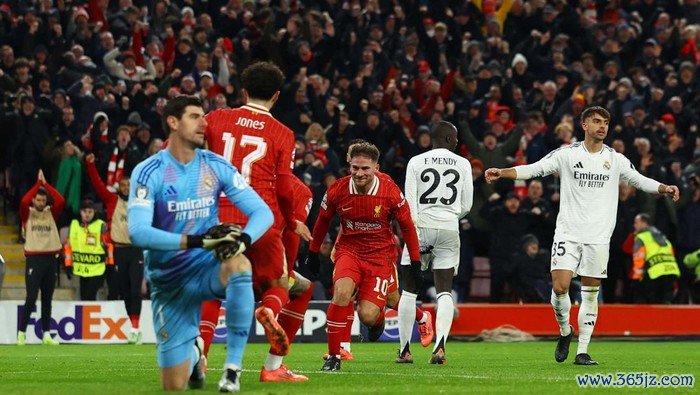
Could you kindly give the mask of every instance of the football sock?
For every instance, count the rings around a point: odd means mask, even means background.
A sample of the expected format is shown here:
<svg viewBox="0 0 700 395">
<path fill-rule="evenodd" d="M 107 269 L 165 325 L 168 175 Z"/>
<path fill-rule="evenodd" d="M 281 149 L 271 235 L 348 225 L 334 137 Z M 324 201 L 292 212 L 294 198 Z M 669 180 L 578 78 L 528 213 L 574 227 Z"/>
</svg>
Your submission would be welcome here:
<svg viewBox="0 0 700 395">
<path fill-rule="evenodd" d="M 582 286 L 581 291 L 582 301 L 580 307 L 578 317 L 579 338 L 577 354 L 586 353 L 588 348 L 597 318 L 598 312 L 598 301 L 599 287 L 595 286 Z"/>
<path fill-rule="evenodd" d="M 289 300 L 286 306 L 283 307 L 278 317 L 278 322 L 285 332 L 289 341 L 290 345 L 304 321 L 304 316 L 313 293 L 313 283 L 309 288 L 298 296 Z"/>
<path fill-rule="evenodd" d="M 552 291 L 551 298 L 551 303 L 553 307 L 555 314 L 556 319 L 560 328 L 560 332 L 561 336 L 566 336 L 570 333 L 569 314 L 570 316 L 571 303 L 568 292 L 564 294 L 558 295 Z"/>
<path fill-rule="evenodd" d="M 443 292 L 437 295 L 437 302 L 436 325 L 435 324 L 436 332 L 436 344 L 433 350 L 434 354 L 441 346 L 443 349 L 449 334 L 453 320 L 454 312 L 454 303 L 451 292 Z"/>
<path fill-rule="evenodd" d="M 281 365 L 283 360 L 283 356 L 273 355 L 275 354 L 270 353 L 269 352 L 266 360 L 264 364 L 264 369 L 269 371 L 273 371 L 278 369 Z"/>
<path fill-rule="evenodd" d="M 253 320 L 255 303 L 252 285 L 252 271 L 246 271 L 234 274 L 229 278 L 226 290 L 226 315 L 227 337 L 226 365 L 234 365 L 240 368 L 242 364 L 243 353 L 247 342 L 250 328 Z"/>
<path fill-rule="evenodd" d="M 414 326 L 417 316 L 417 310 L 415 306 L 417 297 L 416 294 L 404 291 L 399 299 L 398 308 L 399 330 L 400 350 L 403 351 L 405 347 L 409 344 L 413 333 Z"/>
<path fill-rule="evenodd" d="M 354 302 L 350 302 L 346 308 L 345 313 L 347 316 L 346 326 L 343 331 L 341 339 L 341 348 L 342 348 L 349 352 L 351 351 L 351 344 L 352 328 L 354 321 L 355 311 Z"/>
<path fill-rule="evenodd" d="M 340 345 L 341 339 L 347 324 L 346 306 L 339 306 L 332 302 L 331 302 L 328 308 L 327 315 L 328 350 L 330 355 L 340 355 Z"/>
<path fill-rule="evenodd" d="M 288 290 L 284 288 L 280 287 L 271 287 L 263 293 L 262 300 L 262 306 L 270 308 L 273 312 L 276 318 L 280 312 L 285 305 L 289 302 Z"/>
<path fill-rule="evenodd" d="M 190 372 L 191 374 L 194 370 L 195 365 L 199 362 L 201 356 L 200 352 L 195 343 L 195 345 L 192 346 L 192 350 L 190 358 L 190 363 L 191 361 L 190 368 Z"/>
<path fill-rule="evenodd" d="M 138 314 L 129 314 L 129 318 L 131 323 L 132 329 L 138 330 L 139 329 L 140 321 L 140 315 Z"/>
<path fill-rule="evenodd" d="M 422 309 L 417 306 L 416 305 L 415 312 L 415 321 L 421 324 L 425 323 L 427 319 L 427 316 Z"/>
<path fill-rule="evenodd" d="M 205 356 L 208 355 L 209 349 L 213 339 L 218 321 L 221 304 L 219 300 L 204 301 L 201 306 L 201 316 L 199 329 L 200 331 L 200 335 L 204 342 L 203 352 Z"/>
</svg>

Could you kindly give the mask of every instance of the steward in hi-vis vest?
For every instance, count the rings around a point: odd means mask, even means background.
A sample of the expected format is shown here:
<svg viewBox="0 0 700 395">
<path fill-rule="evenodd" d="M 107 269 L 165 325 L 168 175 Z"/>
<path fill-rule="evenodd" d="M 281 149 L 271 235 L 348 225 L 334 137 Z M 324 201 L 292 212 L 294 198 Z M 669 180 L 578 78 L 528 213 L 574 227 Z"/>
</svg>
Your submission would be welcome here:
<svg viewBox="0 0 700 395">
<path fill-rule="evenodd" d="M 66 256 L 65 261 L 67 272 L 80 277 L 80 290 L 81 300 L 96 300 L 97 292 L 104 282 L 104 275 L 107 265 L 113 265 L 112 246 L 107 239 L 107 226 L 105 222 L 99 219 L 95 219 L 94 203 L 90 200 L 83 200 L 80 205 L 80 220 L 74 219 L 70 224 L 69 238 L 64 247 Z"/>
<path fill-rule="evenodd" d="M 634 303 L 652 303 L 671 304 L 675 295 L 676 282 L 680 274 L 679 268 L 675 259 L 673 246 L 662 232 L 651 225 L 651 218 L 643 213 L 636 216 L 634 222 L 635 234 L 633 260 L 633 265 L 630 276 L 635 282 Z"/>
</svg>

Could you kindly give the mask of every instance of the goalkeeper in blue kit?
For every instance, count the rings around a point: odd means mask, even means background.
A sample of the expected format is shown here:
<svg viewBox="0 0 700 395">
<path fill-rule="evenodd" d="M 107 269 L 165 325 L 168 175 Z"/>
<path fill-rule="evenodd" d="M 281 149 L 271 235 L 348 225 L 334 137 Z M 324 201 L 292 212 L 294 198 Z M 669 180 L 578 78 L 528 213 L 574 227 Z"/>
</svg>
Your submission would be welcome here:
<svg viewBox="0 0 700 395">
<path fill-rule="evenodd" d="M 242 358 L 254 312 L 254 298 L 251 275 L 251 265 L 242 252 L 266 232 L 273 222 L 273 215 L 269 208 L 226 159 L 202 148 L 206 123 L 200 99 L 182 95 L 170 100 L 164 108 L 163 121 L 170 133 L 168 147 L 139 164 L 133 172 L 128 204 L 129 233 L 135 245 L 148 250 L 145 274 L 151 286 L 153 320 L 157 343 L 157 355 L 163 390 L 178 390 L 204 387 L 204 373 L 201 346 L 198 341 L 201 302 L 206 300 L 226 299 L 227 353 L 223 376 L 219 382 L 220 392 L 239 392 Z M 222 192 L 250 219 L 244 229 L 234 225 L 218 224 L 218 198 Z"/>
</svg>

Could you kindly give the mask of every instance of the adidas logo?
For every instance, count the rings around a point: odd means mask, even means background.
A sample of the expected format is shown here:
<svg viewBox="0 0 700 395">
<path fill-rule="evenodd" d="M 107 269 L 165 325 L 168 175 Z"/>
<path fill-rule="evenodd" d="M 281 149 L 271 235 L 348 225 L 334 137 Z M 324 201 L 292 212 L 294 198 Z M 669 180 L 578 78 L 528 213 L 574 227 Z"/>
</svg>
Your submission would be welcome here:
<svg viewBox="0 0 700 395">
<path fill-rule="evenodd" d="M 176 190 L 173 185 L 171 185 L 165 190 L 164 195 L 165 196 L 173 196 L 178 194 Z"/>
<path fill-rule="evenodd" d="M 575 167 L 573 168 L 582 169 L 583 169 L 583 166 L 581 162 L 579 162 L 573 166 Z"/>
<path fill-rule="evenodd" d="M 606 275 L 607 274 L 607 270 L 603 270 L 601 274 L 602 275 Z"/>
<path fill-rule="evenodd" d="M 595 321 L 591 321 L 587 322 L 584 322 L 584 325 L 594 326 L 595 325 Z"/>
</svg>

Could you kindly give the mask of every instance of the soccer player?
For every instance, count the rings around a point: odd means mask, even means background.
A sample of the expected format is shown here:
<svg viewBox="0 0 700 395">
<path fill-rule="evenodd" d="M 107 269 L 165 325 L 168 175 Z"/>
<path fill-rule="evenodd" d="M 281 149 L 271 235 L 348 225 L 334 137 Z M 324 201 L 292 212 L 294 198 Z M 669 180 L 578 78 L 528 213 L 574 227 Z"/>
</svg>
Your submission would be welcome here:
<svg viewBox="0 0 700 395">
<path fill-rule="evenodd" d="M 220 392 L 239 392 L 242 357 L 253 317 L 254 301 L 250 261 L 241 253 L 263 235 L 273 223 L 273 214 L 254 190 L 249 187 L 234 167 L 220 156 L 199 148 L 204 142 L 205 119 L 200 98 L 181 95 L 166 103 L 163 115 L 165 125 L 170 131 L 168 148 L 150 157 L 138 165 L 133 172 L 128 203 L 128 225 L 131 239 L 134 245 L 148 250 L 146 276 L 151 286 L 158 361 L 163 390 L 183 390 L 188 384 L 192 388 L 203 388 L 204 379 L 201 342 L 197 342 L 200 307 L 203 300 L 226 299 L 228 308 L 226 318 L 228 332 L 227 353 L 223 376 L 219 383 Z M 218 198 L 222 192 L 251 220 L 242 231 L 229 228 L 214 238 L 212 230 L 223 228 L 218 225 Z M 223 247 L 231 250 L 223 256 L 218 252 Z M 217 249 L 216 256 L 207 250 Z"/>
<path fill-rule="evenodd" d="M 421 269 L 426 270 L 431 264 L 437 296 L 436 333 L 436 341 L 429 363 L 434 364 L 445 364 L 445 344 L 450 331 L 454 312 L 454 302 L 452 298 L 452 281 L 458 270 L 460 254 L 459 219 L 468 213 L 471 208 L 473 200 L 473 186 L 470 161 L 453 152 L 457 145 L 457 129 L 452 123 L 441 121 L 434 125 L 431 131 L 433 145 L 431 150 L 410 159 L 406 170 L 405 193 L 413 221 L 417 227 L 421 246 L 424 253 L 421 258 L 423 265 Z M 396 363 L 413 363 L 413 358 L 409 348 L 415 317 L 415 303 L 420 284 L 416 283 L 416 276 L 408 270 L 411 263 L 408 251 L 404 249 L 401 262 L 403 289 L 398 309 L 400 348 Z"/>
<path fill-rule="evenodd" d="M 322 201 L 319 216 L 314 227 L 313 237 L 306 263 L 311 273 L 318 273 L 320 264 L 318 253 L 332 217 L 336 212 L 340 215 L 342 231 L 336 242 L 335 267 L 333 278 L 334 288 L 333 298 L 327 312 L 329 357 L 321 369 L 325 371 L 335 371 L 341 368 L 340 346 L 341 338 L 353 308 L 353 295 L 357 289 L 358 310 L 359 320 L 369 327 L 369 341 L 376 341 L 384 330 L 384 310 L 389 282 L 398 254 L 390 222 L 394 218 L 398 221 L 408 247 L 413 266 L 420 269 L 420 259 L 418 239 L 406 202 L 398 186 L 387 176 L 377 176 L 379 151 L 373 144 L 361 143 L 352 146 L 350 153 L 350 176 L 339 179 L 329 188 Z"/>
<path fill-rule="evenodd" d="M 432 342 L 434 335 L 432 320 L 432 316 L 430 312 L 424 311 L 416 305 L 414 314 L 415 320 L 418 325 L 418 330 L 422 344 L 425 348 Z M 347 323 L 341 336 L 341 347 L 340 352 L 341 360 L 355 360 L 351 350 L 351 333 L 354 320 L 354 308 L 355 300 L 350 302 L 352 307 L 348 312 Z M 396 264 L 392 275 L 391 275 L 387 289 L 386 307 L 398 311 L 399 302 L 401 298 L 398 289 L 398 276 L 396 272 Z M 330 256 L 331 262 L 335 263 L 335 248 L 333 248 Z M 381 179 L 384 177 L 390 177 L 385 174 L 378 171 L 376 174 Z M 331 354 L 324 354 L 323 359 L 327 360 Z M 351 146 L 357 143 L 353 142 Z M 350 161 L 349 155 L 347 161 Z"/>
<path fill-rule="evenodd" d="M 597 318 L 598 307 L 597 302 L 601 279 L 607 277 L 607 264 L 610 238 L 615 225 L 618 197 L 618 185 L 620 180 L 645 192 L 671 195 L 674 201 L 679 200 L 679 190 L 676 186 L 663 184 L 639 174 L 628 159 L 602 143 L 609 129 L 610 113 L 602 107 L 594 106 L 583 111 L 581 125 L 585 133 L 585 140 L 555 150 L 536 163 L 507 169 L 490 168 L 485 173 L 486 181 L 491 183 L 501 178 L 525 180 L 558 172 L 561 179 L 561 202 L 555 232 L 551 258 L 551 269 L 553 289 L 551 301 L 560 330 L 560 335 L 555 352 L 555 360 L 560 363 L 567 359 L 574 331 L 569 322 L 570 302 L 568 291 L 572 276 L 579 275 L 582 279 L 582 301 L 578 315 L 579 341 L 575 365 L 597 365 L 588 353 L 588 346 Z"/>
<path fill-rule="evenodd" d="M 211 112 L 206 117 L 208 125 L 205 133 L 208 149 L 220 154 L 239 169 L 243 178 L 263 199 L 275 214 L 275 224 L 245 254 L 253 264 L 253 280 L 256 293 L 261 297 L 262 305 L 255 312 L 255 316 L 265 329 L 271 348 L 260 375 L 260 381 L 307 381 L 307 377 L 295 374 L 282 363 L 283 357 L 289 353 L 289 333 L 292 326 L 298 327 L 306 311 L 306 305 L 299 303 L 289 306 L 289 277 L 282 240 L 282 232 L 286 224 L 295 224 L 293 184 L 294 133 L 269 113 L 279 97 L 284 75 L 278 67 L 268 62 L 260 62 L 247 67 L 241 75 L 242 90 L 247 103 L 238 109 L 222 109 Z M 227 201 L 222 198 L 220 215 L 221 221 L 244 225 L 249 220 L 243 213 Z M 215 302 L 203 305 L 204 315 L 215 319 L 218 315 L 219 307 Z M 294 319 L 278 317 L 283 308 L 294 315 Z"/>
</svg>

